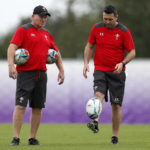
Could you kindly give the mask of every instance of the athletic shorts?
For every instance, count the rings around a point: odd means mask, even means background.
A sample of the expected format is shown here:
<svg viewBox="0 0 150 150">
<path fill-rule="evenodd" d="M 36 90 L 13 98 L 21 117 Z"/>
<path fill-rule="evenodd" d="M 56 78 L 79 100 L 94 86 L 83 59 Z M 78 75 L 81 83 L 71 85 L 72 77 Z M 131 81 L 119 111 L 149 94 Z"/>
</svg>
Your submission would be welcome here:
<svg viewBox="0 0 150 150">
<path fill-rule="evenodd" d="M 111 104 L 119 104 L 121 107 L 123 100 L 125 84 L 126 77 L 124 69 L 120 74 L 114 74 L 113 72 L 103 71 L 96 70 L 93 75 L 94 77 L 94 84 L 93 89 L 94 87 L 94 93 L 99 92 L 103 93 L 105 95 L 105 99 L 107 99 L 107 93 L 109 90 L 110 100 Z"/>
<path fill-rule="evenodd" d="M 26 107 L 29 100 L 29 106 L 32 108 L 44 108 L 45 106 L 46 98 L 47 80 L 47 72 L 45 71 L 25 71 L 18 73 L 17 78 L 16 95 L 16 105 L 20 105 Z"/>
</svg>

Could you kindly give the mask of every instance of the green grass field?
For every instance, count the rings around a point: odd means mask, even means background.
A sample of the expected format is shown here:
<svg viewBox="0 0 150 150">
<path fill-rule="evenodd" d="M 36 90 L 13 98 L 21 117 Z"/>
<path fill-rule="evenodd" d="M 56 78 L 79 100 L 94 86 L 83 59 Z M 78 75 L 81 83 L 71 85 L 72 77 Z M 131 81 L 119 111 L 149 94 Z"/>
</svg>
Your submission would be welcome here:
<svg viewBox="0 0 150 150">
<path fill-rule="evenodd" d="M 41 124 L 38 133 L 37 138 L 40 142 L 42 146 L 28 146 L 27 143 L 28 138 L 29 134 L 29 124 L 24 124 L 20 135 L 21 141 L 20 145 L 15 147 L 9 146 L 10 143 L 12 139 L 12 125 L 8 124 L 0 124 L 0 150 L 55 150 L 150 150 L 150 125 L 121 125 L 120 132 L 119 140 L 119 144 L 118 145 L 114 145 L 110 144 L 111 132 L 111 125 L 108 125 L 104 124 L 100 125 L 100 132 L 96 134 L 94 134 L 89 130 L 87 129 L 86 124 Z"/>
</svg>

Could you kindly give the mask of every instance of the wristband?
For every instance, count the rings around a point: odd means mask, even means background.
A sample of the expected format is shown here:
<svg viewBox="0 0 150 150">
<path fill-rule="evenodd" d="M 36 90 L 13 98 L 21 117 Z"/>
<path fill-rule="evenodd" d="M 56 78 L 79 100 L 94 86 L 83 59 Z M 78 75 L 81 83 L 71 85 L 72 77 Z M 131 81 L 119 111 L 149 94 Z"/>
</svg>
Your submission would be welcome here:
<svg viewBox="0 0 150 150">
<path fill-rule="evenodd" d="M 124 68 L 126 64 L 124 64 L 126 63 L 122 61 L 121 64 L 122 62 L 123 66 Z"/>
</svg>

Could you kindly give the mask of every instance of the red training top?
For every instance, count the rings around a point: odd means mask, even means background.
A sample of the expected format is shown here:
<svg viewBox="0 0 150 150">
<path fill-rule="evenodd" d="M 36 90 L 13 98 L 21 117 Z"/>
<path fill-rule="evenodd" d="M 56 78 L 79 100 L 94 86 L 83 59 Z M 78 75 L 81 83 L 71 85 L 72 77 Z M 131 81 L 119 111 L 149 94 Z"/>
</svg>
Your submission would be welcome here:
<svg viewBox="0 0 150 150">
<path fill-rule="evenodd" d="M 13 43 L 17 45 L 19 49 L 20 48 L 23 48 L 27 50 L 28 50 L 30 55 L 28 60 L 25 64 L 21 65 L 17 65 L 16 69 L 17 69 L 18 72 L 24 71 L 37 70 L 43 70 L 43 71 L 47 70 L 46 65 L 46 63 L 48 52 L 49 49 L 52 48 L 58 51 L 58 49 L 56 46 L 52 36 L 46 30 L 42 29 L 39 30 L 36 28 L 31 24 L 26 24 L 24 25 L 19 27 L 16 31 L 10 43 Z"/>
<path fill-rule="evenodd" d="M 114 71 L 115 69 L 115 65 L 119 63 L 124 60 L 124 55 L 125 51 L 129 51 L 134 49 L 134 45 L 130 31 L 124 26 L 122 24 L 118 24 L 116 27 L 111 30 L 108 29 L 103 22 L 102 23 L 98 23 L 95 25 L 94 25 L 92 29 L 89 37 L 88 42 L 93 45 L 96 44 L 96 49 L 94 57 L 94 62 L 95 70 L 108 71 Z M 122 68 L 125 69 L 125 68 L 126 67 Z"/>
</svg>

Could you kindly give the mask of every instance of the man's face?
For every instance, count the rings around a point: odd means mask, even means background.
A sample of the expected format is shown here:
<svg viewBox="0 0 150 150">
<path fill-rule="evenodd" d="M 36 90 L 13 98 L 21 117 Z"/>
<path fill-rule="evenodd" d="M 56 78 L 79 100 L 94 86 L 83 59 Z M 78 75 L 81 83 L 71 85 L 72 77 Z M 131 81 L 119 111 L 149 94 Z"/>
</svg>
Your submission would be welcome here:
<svg viewBox="0 0 150 150">
<path fill-rule="evenodd" d="M 106 27 L 111 30 L 112 29 L 116 26 L 116 21 L 117 23 L 118 16 L 114 16 L 114 13 L 108 14 L 104 12 L 103 13 L 103 20 Z"/>
<path fill-rule="evenodd" d="M 32 20 L 35 25 L 40 28 L 45 26 L 47 21 L 47 16 L 40 16 L 36 14 L 33 14 L 32 16 Z"/>
</svg>

